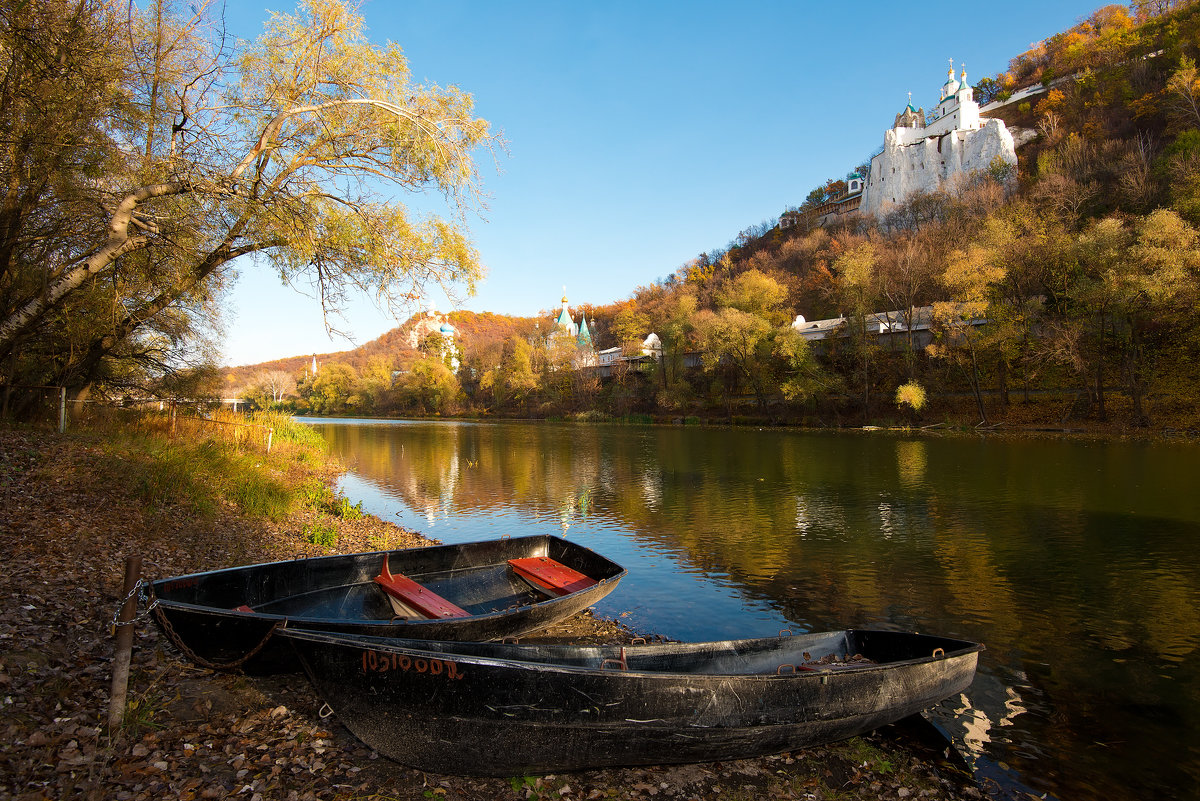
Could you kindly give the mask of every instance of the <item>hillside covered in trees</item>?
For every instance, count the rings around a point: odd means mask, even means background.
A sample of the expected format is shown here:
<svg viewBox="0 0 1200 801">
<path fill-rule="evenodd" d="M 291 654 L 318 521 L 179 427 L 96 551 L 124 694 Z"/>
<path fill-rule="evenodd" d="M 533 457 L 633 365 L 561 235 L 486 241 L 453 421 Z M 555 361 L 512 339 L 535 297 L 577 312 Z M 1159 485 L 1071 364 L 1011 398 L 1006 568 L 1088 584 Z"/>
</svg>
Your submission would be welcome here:
<svg viewBox="0 0 1200 801">
<path fill-rule="evenodd" d="M 662 360 L 630 360 L 606 370 L 583 368 L 575 342 L 556 330 L 547 311 L 536 329 L 531 320 L 472 328 L 472 315 L 457 314 L 459 357 L 453 360 L 436 344 L 416 353 L 391 352 L 374 343 L 355 353 L 323 357 L 327 365 L 339 364 L 339 391 L 322 395 L 315 382 L 298 384 L 290 408 L 335 413 L 718 417 L 827 424 L 880 421 L 931 422 L 953 414 L 965 419 L 1063 424 L 1067 420 L 1111 421 L 1126 425 L 1195 424 L 1200 338 L 1194 322 L 1200 287 L 1200 2 L 1161 2 L 1100 8 L 1084 21 L 1014 57 L 1005 73 L 982 79 L 975 88 L 982 101 L 1005 100 L 1034 85 L 1044 90 L 993 110 L 1010 128 L 1026 130 L 1016 177 L 998 166 L 931 193 L 918 194 L 880 220 L 858 217 L 836 227 L 754 225 L 739 234 L 721 251 L 704 253 L 618 303 L 572 311 L 593 323 L 593 347 L 638 356 L 649 331 L 662 339 Z M 930 319 L 932 342 L 925 348 L 912 336 L 880 337 L 873 314 L 883 311 Z M 790 325 L 797 313 L 808 319 L 844 318 L 834 335 L 812 343 Z M 826 202 L 844 189 L 844 183 L 830 178 L 792 210 Z M 384 364 L 398 376 L 390 383 L 382 379 Z"/>
<path fill-rule="evenodd" d="M 616 303 L 571 310 L 591 326 L 591 350 L 556 329 L 551 311 L 530 319 L 461 311 L 449 315 L 455 336 L 426 335 L 410 345 L 410 322 L 353 351 L 313 355 L 222 371 L 204 363 L 229 262 L 240 255 L 272 249 L 285 277 L 314 274 L 331 306 L 355 284 L 393 298 L 418 297 L 420 281 L 472 283 L 480 273 L 476 255 L 459 230 L 441 221 L 410 221 L 358 194 L 324 204 L 316 191 L 326 152 L 338 154 L 337 171 L 374 170 L 392 150 L 433 136 L 459 160 L 430 175 L 417 163 L 395 168 L 397 185 L 473 197 L 470 151 L 491 144 L 485 122 L 469 116 L 469 99 L 436 89 L 380 119 L 353 97 L 362 75 L 323 84 L 306 53 L 350 45 L 365 62 L 391 58 L 358 39 L 361 21 L 331 0 L 305 3 L 238 61 L 209 46 L 201 64 L 172 49 L 150 73 L 146 54 L 127 53 L 118 20 L 82 5 L 74 27 L 51 24 L 56 0 L 14 6 L 4 45 L 13 63 L 37 65 L 37 45 L 81 55 L 20 73 L 30 78 L 5 84 L 7 125 L 26 136 L 7 162 L 10 190 L 0 250 L 0 364 L 6 389 L 66 385 L 75 396 L 245 397 L 260 405 L 321 414 L 689 417 L 817 424 L 960 421 L 1194 426 L 1200 341 L 1193 319 L 1200 300 L 1200 1 L 1150 0 L 1108 6 L 1013 58 L 1005 72 L 978 81 L 975 96 L 1021 135 L 1017 173 L 1002 163 L 908 199 L 881 219 L 854 215 L 822 228 L 803 212 L 839 198 L 847 184 L 836 177 L 798 193 L 786 228 L 769 221 L 750 226 L 717 251 L 702 253 Z M 167 107 L 189 108 L 209 68 L 241 74 L 236 115 L 197 122 Z M 75 109 L 51 147 L 35 135 L 48 110 L 29 101 L 56 79 L 64 90 L 49 110 Z M 161 12 L 138 20 L 152 41 L 199 42 L 195 26 L 175 29 Z M 317 100 L 339 110 L 338 126 L 307 124 L 302 118 Z M 113 90 L 100 105 L 78 102 L 87 75 Z M 793 320 L 839 320 L 822 340 L 805 338 Z M 376 84 L 387 97 L 408 78 L 401 59 Z M 295 45 L 295 32 L 339 29 L 349 36 Z M 297 166 L 280 172 L 262 148 L 297 154 Z M 615 349 L 626 357 L 596 367 L 595 351 Z M 881 334 L 876 313 L 891 312 L 899 328 Z M 279 104 L 261 108 L 254 92 L 265 86 Z M 287 74 L 271 67 L 283 54 L 300 66 Z M 660 359 L 643 342 L 652 331 L 661 340 Z M 99 170 L 116 177 L 103 185 L 88 180 Z M 341 215 L 347 203 L 374 216 Z M 69 38 L 85 34 L 95 47 L 81 48 Z M 329 14 L 325 28 L 304 24 Z"/>
</svg>

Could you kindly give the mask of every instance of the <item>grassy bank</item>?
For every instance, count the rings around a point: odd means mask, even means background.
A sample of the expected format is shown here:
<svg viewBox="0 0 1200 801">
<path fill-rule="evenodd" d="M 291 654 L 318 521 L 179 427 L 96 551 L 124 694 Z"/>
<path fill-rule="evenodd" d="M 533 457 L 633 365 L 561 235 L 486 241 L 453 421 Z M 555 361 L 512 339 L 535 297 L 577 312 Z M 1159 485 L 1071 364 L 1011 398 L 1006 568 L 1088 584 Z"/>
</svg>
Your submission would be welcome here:
<svg viewBox="0 0 1200 801">
<path fill-rule="evenodd" d="M 212 524 L 224 511 L 232 511 L 259 522 L 274 524 L 298 535 L 297 547 L 313 546 L 333 550 L 364 524 L 362 509 L 332 488 L 340 468 L 329 456 L 324 440 L 309 427 L 295 422 L 290 416 L 272 412 L 238 415 L 223 411 L 206 418 L 113 411 L 77 421 L 81 429 L 72 434 L 91 455 L 89 468 L 104 475 L 107 489 L 141 507 L 147 515 L 172 514 Z M 399 538 L 385 527 L 358 544 L 373 549 L 395 548 Z"/>
<path fill-rule="evenodd" d="M 279 521 L 303 506 L 322 501 L 322 475 L 330 469 L 323 441 L 315 432 L 283 415 L 266 413 L 242 417 L 225 413 L 212 418 L 171 417 L 165 414 L 125 414 L 120 412 L 89 420 L 81 436 L 93 438 L 103 455 L 114 464 L 112 474 L 116 489 L 142 502 L 150 509 L 178 507 L 189 513 L 211 518 L 221 504 L 229 504 L 249 514 Z"/>
</svg>

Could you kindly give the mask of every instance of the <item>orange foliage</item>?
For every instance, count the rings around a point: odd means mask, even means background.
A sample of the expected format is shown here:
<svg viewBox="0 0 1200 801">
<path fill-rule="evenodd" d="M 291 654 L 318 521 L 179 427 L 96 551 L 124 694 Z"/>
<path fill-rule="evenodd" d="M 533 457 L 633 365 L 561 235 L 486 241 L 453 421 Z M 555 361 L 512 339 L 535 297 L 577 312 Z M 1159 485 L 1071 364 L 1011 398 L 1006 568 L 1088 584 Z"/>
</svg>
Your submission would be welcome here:
<svg viewBox="0 0 1200 801">
<path fill-rule="evenodd" d="M 1051 112 L 1057 112 L 1061 111 L 1065 103 L 1065 96 L 1063 92 L 1057 89 L 1052 89 L 1045 96 L 1038 104 L 1038 111 L 1043 114 Z"/>
</svg>

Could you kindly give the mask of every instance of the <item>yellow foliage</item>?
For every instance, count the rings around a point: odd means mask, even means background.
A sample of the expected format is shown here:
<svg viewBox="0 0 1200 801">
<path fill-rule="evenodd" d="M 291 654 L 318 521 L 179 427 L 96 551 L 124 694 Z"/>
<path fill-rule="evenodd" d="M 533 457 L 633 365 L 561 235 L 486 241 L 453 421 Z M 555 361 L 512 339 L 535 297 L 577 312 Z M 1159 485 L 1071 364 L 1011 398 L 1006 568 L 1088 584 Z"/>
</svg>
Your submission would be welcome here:
<svg viewBox="0 0 1200 801">
<path fill-rule="evenodd" d="M 835 268 L 845 284 L 856 287 L 868 287 L 874 282 L 877 272 L 876 266 L 877 258 L 874 243 L 867 241 L 854 246 L 838 257 L 835 263 Z"/>
<path fill-rule="evenodd" d="M 990 286 L 998 283 L 1006 278 L 1007 270 L 1004 264 L 1007 249 L 1016 238 L 1016 231 L 1007 220 L 992 217 L 987 220 L 982 237 L 965 248 L 954 252 L 949 259 L 942 279 L 959 305 L 970 305 L 972 317 L 986 309 Z"/>
<path fill-rule="evenodd" d="M 910 381 L 898 387 L 895 398 L 897 406 L 907 406 L 915 411 L 919 411 L 926 405 L 926 394 L 924 388 L 918 383 L 914 381 Z"/>
<path fill-rule="evenodd" d="M 756 269 L 750 269 L 740 275 L 723 291 L 718 296 L 718 302 L 720 306 L 736 309 L 762 318 L 779 325 L 787 315 L 782 309 L 782 304 L 787 298 L 787 289 L 772 277 Z"/>
</svg>

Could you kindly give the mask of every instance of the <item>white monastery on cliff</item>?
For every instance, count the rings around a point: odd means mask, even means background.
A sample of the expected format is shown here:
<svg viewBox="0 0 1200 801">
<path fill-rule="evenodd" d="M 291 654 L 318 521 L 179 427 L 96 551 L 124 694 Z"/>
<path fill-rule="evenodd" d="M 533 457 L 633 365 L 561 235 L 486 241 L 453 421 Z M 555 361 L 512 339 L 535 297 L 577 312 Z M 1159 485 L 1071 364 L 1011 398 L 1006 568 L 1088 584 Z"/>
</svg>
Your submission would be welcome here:
<svg viewBox="0 0 1200 801">
<path fill-rule="evenodd" d="M 414 316 L 412 325 L 406 337 L 406 343 L 409 348 L 415 350 L 432 334 L 439 334 L 445 343 L 452 345 L 457 332 L 450 323 L 447 315 L 438 313 L 432 300 L 423 316 Z"/>
<path fill-rule="evenodd" d="M 406 344 L 410 349 L 417 350 L 432 335 L 437 334 L 439 338 L 440 358 L 447 361 L 452 370 L 457 370 L 459 362 L 455 339 L 458 332 L 450 322 L 447 315 L 438 313 L 432 300 L 423 316 L 414 316 L 411 327 L 407 335 Z"/>
<path fill-rule="evenodd" d="M 956 81 L 952 63 L 937 106 L 928 113 L 909 104 L 896 118 L 892 129 L 886 132 L 882 151 L 872 158 L 860 206 L 860 213 L 881 218 L 915 192 L 930 192 L 942 188 L 954 189 L 954 181 L 973 172 L 987 170 L 998 159 L 1015 167 L 1017 159 L 1013 137 L 1001 119 L 982 119 L 964 68 Z"/>
</svg>

